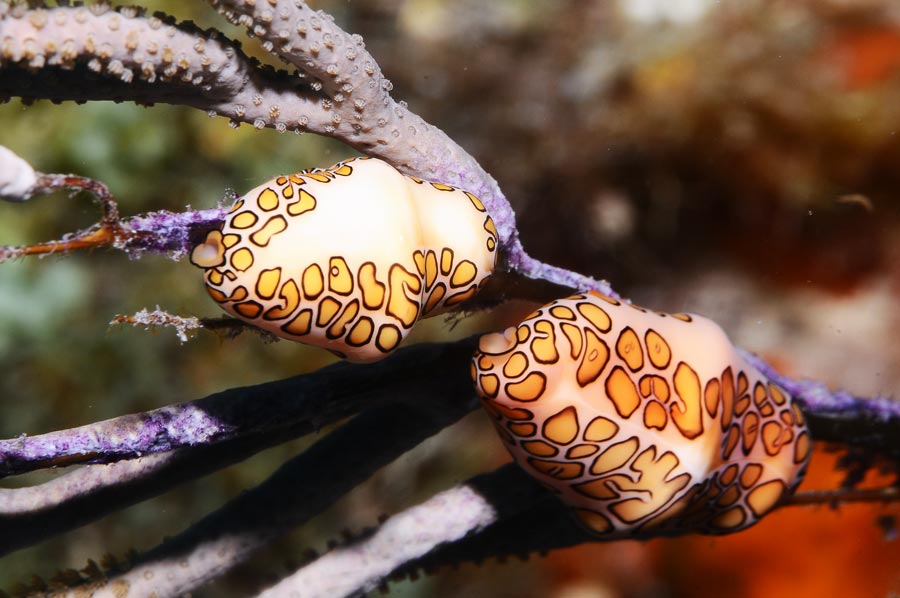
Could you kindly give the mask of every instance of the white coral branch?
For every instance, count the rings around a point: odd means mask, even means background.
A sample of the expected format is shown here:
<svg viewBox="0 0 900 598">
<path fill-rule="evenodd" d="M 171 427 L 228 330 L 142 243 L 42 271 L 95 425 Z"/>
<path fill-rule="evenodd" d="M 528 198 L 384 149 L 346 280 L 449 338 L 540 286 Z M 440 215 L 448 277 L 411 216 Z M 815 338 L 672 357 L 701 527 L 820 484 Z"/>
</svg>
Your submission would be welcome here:
<svg viewBox="0 0 900 598">
<path fill-rule="evenodd" d="M 0 146 L 0 199 L 13 202 L 25 201 L 31 197 L 31 191 L 38 182 L 38 175 L 27 162 L 4 146 Z"/>
<path fill-rule="evenodd" d="M 306 598 L 336 598 L 361 594 L 374 589 L 395 569 L 426 554 L 442 543 L 455 541 L 470 533 L 474 533 L 493 523 L 498 516 L 489 502 L 471 487 L 462 485 L 438 494 L 423 503 L 391 517 L 370 537 L 356 544 L 332 551 L 260 594 L 258 598 L 285 598 L 302 595 Z"/>
</svg>

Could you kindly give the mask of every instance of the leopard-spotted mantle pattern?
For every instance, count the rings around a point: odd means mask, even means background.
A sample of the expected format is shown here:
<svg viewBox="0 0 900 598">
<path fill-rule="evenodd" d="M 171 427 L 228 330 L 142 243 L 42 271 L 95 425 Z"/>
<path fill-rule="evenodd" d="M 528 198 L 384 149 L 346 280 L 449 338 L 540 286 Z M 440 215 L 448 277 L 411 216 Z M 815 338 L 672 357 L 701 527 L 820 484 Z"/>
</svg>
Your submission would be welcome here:
<svg viewBox="0 0 900 598">
<path fill-rule="evenodd" d="M 724 533 L 740 530 L 758 521 L 801 481 L 810 453 L 810 437 L 801 413 L 788 394 L 744 361 L 717 324 L 696 315 L 656 313 L 591 292 L 552 302 L 530 315 L 518 327 L 483 336 L 473 360 L 472 375 L 483 403 L 515 461 L 572 508 L 579 521 L 591 531 L 605 537 L 635 537 L 693 532 Z"/>
<path fill-rule="evenodd" d="M 208 293 L 227 313 L 284 338 L 323 347 L 351 361 L 364 362 L 380 359 L 395 349 L 419 319 L 448 311 L 473 296 L 488 279 L 495 267 L 498 241 L 496 229 L 482 202 L 474 195 L 451 186 L 407 176 L 378 159 L 353 158 L 326 169 L 308 169 L 264 183 L 237 200 L 220 230 L 213 230 L 192 250 L 191 262 L 204 269 Z"/>
</svg>

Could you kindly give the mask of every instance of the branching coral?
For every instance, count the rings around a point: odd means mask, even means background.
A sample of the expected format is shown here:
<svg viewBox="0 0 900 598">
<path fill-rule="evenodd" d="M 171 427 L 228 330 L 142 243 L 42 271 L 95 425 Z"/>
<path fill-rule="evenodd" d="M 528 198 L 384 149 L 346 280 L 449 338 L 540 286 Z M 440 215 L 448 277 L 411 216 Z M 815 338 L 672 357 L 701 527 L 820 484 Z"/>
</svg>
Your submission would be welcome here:
<svg viewBox="0 0 900 598">
<path fill-rule="evenodd" d="M 90 588 L 97 595 L 180 595 L 214 579 L 281 534 L 311 518 L 386 463 L 476 407 L 467 364 L 476 344 L 472 341 L 408 347 L 374 366 L 337 365 L 306 376 L 221 393 L 204 399 L 52 433 L 0 441 L 0 477 L 56 466 L 90 464 L 52 481 L 28 488 L 0 490 L 0 551 L 9 552 L 73 528 L 244 458 L 265 448 L 356 415 L 261 484 L 171 539 L 106 571 L 66 572 L 48 590 L 65 587 L 72 596 Z M 182 104 L 255 126 L 332 136 L 371 156 L 382 158 L 407 174 L 460 186 L 480 196 L 497 225 L 506 284 L 497 297 L 561 294 L 564 290 L 594 290 L 617 298 L 607 283 L 536 261 L 523 251 L 512 210 L 496 183 L 461 146 L 390 97 L 392 87 L 360 39 L 342 31 L 328 15 L 297 0 L 211 2 L 227 18 L 263 41 L 263 48 L 297 71 L 289 73 L 258 64 L 222 34 L 129 9 L 71 7 L 37 8 L 0 2 L 0 96 L 61 101 L 106 100 Z M 548 550 L 589 540 L 555 499 L 518 469 L 508 465 L 441 493 L 302 568 L 263 595 L 287 595 L 301 587 L 311 595 L 332 596 L 366 592 L 394 575 L 495 556 Z M 53 189 L 90 190 L 104 206 L 103 218 L 94 229 L 55 242 L 0 252 L 0 259 L 109 244 L 135 255 L 150 251 L 181 258 L 207 230 L 221 224 L 225 210 L 147 214 L 121 220 L 110 192 L 101 183 L 70 175 L 43 175 L 4 151 L 0 156 L 0 197 L 19 202 Z M 790 392 L 805 410 L 814 438 L 897 458 L 900 409 L 890 401 L 830 392 L 818 383 L 788 380 L 754 355 L 744 355 L 756 368 Z M 141 315 L 126 321 L 148 325 L 172 323 L 165 314 Z M 862 498 L 849 494 L 795 497 L 797 503 Z M 523 279 L 535 279 L 539 292 L 525 286 Z"/>
</svg>

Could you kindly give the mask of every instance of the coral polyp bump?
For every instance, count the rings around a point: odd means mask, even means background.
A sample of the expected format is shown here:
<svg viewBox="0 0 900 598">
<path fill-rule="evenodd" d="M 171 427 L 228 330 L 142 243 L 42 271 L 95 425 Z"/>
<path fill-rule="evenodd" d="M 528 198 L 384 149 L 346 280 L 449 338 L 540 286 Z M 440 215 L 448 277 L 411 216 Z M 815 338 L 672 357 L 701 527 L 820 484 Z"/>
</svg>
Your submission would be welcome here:
<svg viewBox="0 0 900 598">
<path fill-rule="evenodd" d="M 715 534 L 737 531 L 755 523 L 800 483 L 810 454 L 810 437 L 800 410 L 788 394 L 745 361 L 715 322 L 695 315 L 656 313 L 591 292 L 552 302 L 533 313 L 517 327 L 482 336 L 471 371 L 483 403 L 515 461 L 573 509 L 580 522 L 592 532 L 607 537 L 636 537 L 694 532 Z"/>
<path fill-rule="evenodd" d="M 364 362 L 378 360 L 397 348 L 418 319 L 444 313 L 472 297 L 488 279 L 495 268 L 498 242 L 496 229 L 482 202 L 474 195 L 451 186 L 406 176 L 378 159 L 353 158 L 326 169 L 312 169 L 272 179 L 237 199 L 221 230 L 213 230 L 192 250 L 191 262 L 204 269 L 208 293 L 228 313 L 283 338 L 323 347 L 351 361 Z"/>
</svg>

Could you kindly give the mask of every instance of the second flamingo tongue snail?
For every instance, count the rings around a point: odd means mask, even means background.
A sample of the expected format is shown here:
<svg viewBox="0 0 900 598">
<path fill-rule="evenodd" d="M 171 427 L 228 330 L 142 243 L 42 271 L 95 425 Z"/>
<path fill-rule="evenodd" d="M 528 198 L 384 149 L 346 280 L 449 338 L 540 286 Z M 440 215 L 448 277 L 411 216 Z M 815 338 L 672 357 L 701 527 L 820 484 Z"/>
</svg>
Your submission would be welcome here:
<svg viewBox="0 0 900 598">
<path fill-rule="evenodd" d="M 710 320 L 694 315 L 656 313 L 591 292 L 555 301 L 534 312 L 517 327 L 482 337 L 471 371 L 483 404 L 513 457 L 527 471 L 560 497 L 591 532 L 613 538 L 685 532 L 725 533 L 751 526 L 800 483 L 810 454 L 811 442 L 802 414 L 788 394 L 743 360 L 720 328 Z"/>
</svg>

